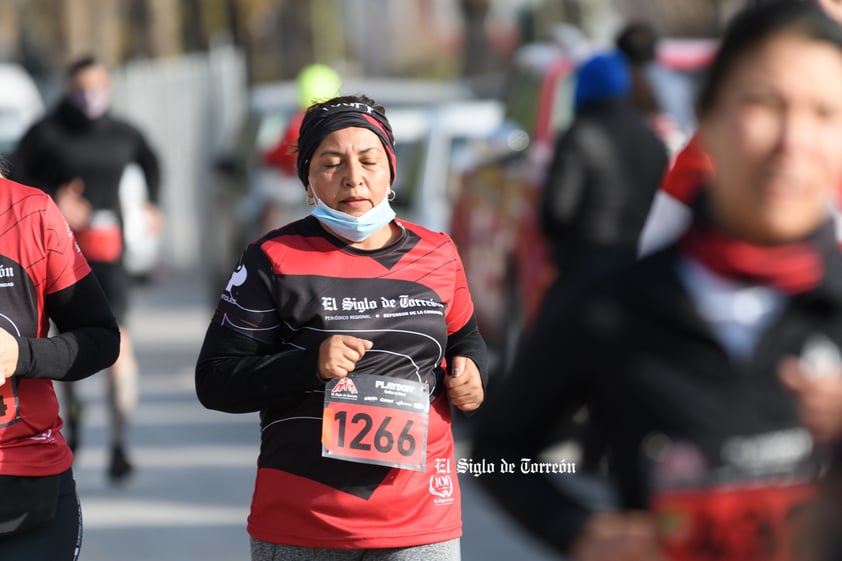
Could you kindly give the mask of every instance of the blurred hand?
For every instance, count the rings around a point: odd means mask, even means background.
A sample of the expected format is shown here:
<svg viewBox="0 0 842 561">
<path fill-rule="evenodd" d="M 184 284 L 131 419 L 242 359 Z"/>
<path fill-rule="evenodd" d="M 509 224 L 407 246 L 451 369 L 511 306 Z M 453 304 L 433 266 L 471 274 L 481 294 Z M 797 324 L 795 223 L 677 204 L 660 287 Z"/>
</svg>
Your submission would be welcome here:
<svg viewBox="0 0 842 561">
<path fill-rule="evenodd" d="M 318 368 L 318 374 L 322 379 L 327 380 L 334 378 L 343 378 L 353 371 L 356 364 L 373 345 L 372 341 L 363 339 L 348 335 L 332 335 L 322 342 L 319 349 Z"/>
<path fill-rule="evenodd" d="M 83 229 L 89 224 L 92 210 L 91 205 L 83 196 L 84 188 L 84 183 L 79 177 L 74 179 L 58 188 L 56 194 L 56 203 L 59 209 L 62 213 L 66 221 L 72 230 L 77 232 Z"/>
<path fill-rule="evenodd" d="M 0 329 L 0 386 L 4 385 L 6 380 L 14 374 L 17 368 L 19 356 L 19 351 L 18 342 L 16 338 L 4 329 Z"/>
<path fill-rule="evenodd" d="M 163 219 L 159 208 L 154 203 L 146 202 L 144 206 L 144 215 L 145 213 L 147 227 L 150 233 L 154 234 L 158 234 L 161 232 L 163 225 Z"/>
<path fill-rule="evenodd" d="M 820 376 L 810 376 L 797 357 L 786 357 L 778 365 L 778 376 L 783 386 L 793 394 L 796 400 L 800 419 L 803 424 L 810 432 L 814 440 L 819 443 L 826 443 L 834 441 L 842 437 L 842 370 L 838 370 L 834 373 Z"/>
<path fill-rule="evenodd" d="M 570 550 L 570 558 L 578 561 L 658 561 L 663 559 L 658 542 L 657 529 L 654 518 L 647 512 L 629 512 L 619 513 L 600 513 L 592 516 Z"/>
<path fill-rule="evenodd" d="M 484 392 L 481 377 L 477 366 L 471 359 L 461 356 L 455 356 L 449 366 L 449 374 L 444 377 L 444 383 L 450 402 L 461 411 L 473 411 L 479 408 L 484 399 Z"/>
</svg>

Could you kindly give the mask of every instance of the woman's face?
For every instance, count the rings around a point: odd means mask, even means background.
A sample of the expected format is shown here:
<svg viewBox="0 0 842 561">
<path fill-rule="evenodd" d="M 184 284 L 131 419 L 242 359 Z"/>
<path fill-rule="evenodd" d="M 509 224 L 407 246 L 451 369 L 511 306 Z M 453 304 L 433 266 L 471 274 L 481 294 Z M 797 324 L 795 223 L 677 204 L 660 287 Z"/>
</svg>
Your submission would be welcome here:
<svg viewBox="0 0 842 561">
<path fill-rule="evenodd" d="M 803 237 L 824 221 L 842 179 L 842 53 L 831 45 L 792 35 L 780 35 L 766 40 L 737 60 L 719 87 L 713 106 L 700 117 L 699 133 L 718 171 L 711 187 L 713 210 L 721 224 L 734 234 L 754 243 L 767 244 L 785 243 Z"/>
<path fill-rule="evenodd" d="M 387 153 L 378 136 L 370 130 L 359 127 L 348 127 L 331 133 L 324 139 L 314 152 L 310 162 L 308 190 L 330 207 L 354 216 L 359 216 L 372 208 L 385 198 L 389 189 L 391 177 Z"/>
</svg>

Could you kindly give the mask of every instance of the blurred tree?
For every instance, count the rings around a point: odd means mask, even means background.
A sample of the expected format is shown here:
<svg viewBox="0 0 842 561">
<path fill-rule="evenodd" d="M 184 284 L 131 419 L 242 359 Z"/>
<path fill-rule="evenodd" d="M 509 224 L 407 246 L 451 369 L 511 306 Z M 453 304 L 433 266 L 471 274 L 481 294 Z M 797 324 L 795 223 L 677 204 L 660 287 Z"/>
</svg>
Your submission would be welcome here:
<svg viewBox="0 0 842 561">
<path fill-rule="evenodd" d="M 203 1 L 201 0 L 181 0 L 181 9 L 182 13 L 181 24 L 184 50 L 188 52 L 202 51 L 207 50 L 208 46 L 207 33 L 207 22 L 205 18 L 205 9 L 216 2 Z"/>
<path fill-rule="evenodd" d="M 225 0 L 225 18 L 227 25 L 228 32 L 234 45 L 241 47 L 245 47 L 246 42 L 244 41 L 241 26 L 242 19 L 239 7 L 240 3 L 238 0 Z"/>
<path fill-rule="evenodd" d="M 296 72 L 311 62 L 321 63 L 336 67 L 344 61 L 346 49 L 341 11 L 338 6 L 336 0 L 313 0 L 310 4 L 310 18 L 313 30 L 313 47 L 312 51 L 313 59 L 309 61 L 295 61 L 300 65 Z"/>
<path fill-rule="evenodd" d="M 136 58 L 151 58 L 173 56 L 182 53 L 181 23 L 182 19 L 179 3 L 168 0 L 124 0 L 120 22 L 114 27 L 122 32 L 123 42 L 122 49 L 117 60 L 121 61 Z"/>
<path fill-rule="evenodd" d="M 652 22 L 664 36 L 685 37 L 710 37 L 717 36 L 734 11 L 745 4 L 745 0 L 614 0 L 615 7 L 622 16 L 629 19 L 642 19 Z"/>
<path fill-rule="evenodd" d="M 145 0 L 126 0 L 124 8 L 126 11 L 126 20 L 133 23 L 124 27 L 124 55 L 126 59 L 139 58 L 146 58 L 152 55 L 151 37 L 146 32 L 150 24 L 150 19 L 148 5 Z"/>
<path fill-rule="evenodd" d="M 280 6 L 275 15 L 275 23 L 277 32 L 276 43 L 276 50 L 264 53 L 267 74 L 273 78 L 293 79 L 300 69 L 310 63 L 315 61 L 315 44 L 314 35 L 316 27 L 320 29 L 326 24 L 330 24 L 332 14 L 314 13 L 310 0 L 286 0 L 281 2 Z"/>
<path fill-rule="evenodd" d="M 121 12 L 120 0 L 64 0 L 60 4 L 61 16 L 58 20 L 63 22 L 64 52 L 63 64 L 85 54 L 93 54 L 109 65 L 121 60 Z"/>
<path fill-rule="evenodd" d="M 0 57 L 4 60 L 14 60 L 15 51 L 20 39 L 20 34 L 19 32 L 21 25 L 17 3 L 15 0 L 2 0 L 0 3 Z"/>
<path fill-rule="evenodd" d="M 486 20 L 490 7 L 490 0 L 459 0 L 464 23 L 463 75 L 470 77 L 490 73 L 499 67 L 499 62 L 491 45 L 486 30 Z"/>
</svg>

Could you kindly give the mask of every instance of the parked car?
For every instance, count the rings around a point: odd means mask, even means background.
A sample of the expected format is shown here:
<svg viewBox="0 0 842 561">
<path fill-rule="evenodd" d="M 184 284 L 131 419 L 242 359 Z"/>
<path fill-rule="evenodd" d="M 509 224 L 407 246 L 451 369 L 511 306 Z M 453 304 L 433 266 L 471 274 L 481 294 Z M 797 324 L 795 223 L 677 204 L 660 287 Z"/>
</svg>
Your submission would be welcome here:
<svg viewBox="0 0 842 561">
<path fill-rule="evenodd" d="M 545 174 L 553 154 L 556 135 L 572 123 L 574 111 L 575 71 L 579 60 L 594 48 L 586 46 L 547 42 L 527 45 L 519 49 L 514 57 L 504 96 L 505 119 L 499 130 L 483 142 L 474 144 L 477 165 L 467 170 L 461 180 L 461 192 L 454 204 L 451 232 L 463 258 L 480 328 L 504 368 L 508 365 L 519 338 L 535 317 L 546 289 L 556 276 L 545 240 L 540 229 L 538 208 Z M 670 40 L 661 42 L 659 60 L 692 82 L 713 54 L 713 44 L 707 41 Z"/>
<path fill-rule="evenodd" d="M 459 190 L 460 171 L 470 163 L 465 160 L 471 155 L 465 150 L 471 142 L 488 137 L 499 127 L 503 117 L 503 106 L 498 100 L 477 100 L 471 99 L 417 107 L 399 107 L 386 111 L 395 134 L 398 169 L 394 190 L 397 196 L 392 204 L 399 217 L 437 231 L 448 232 L 450 227 L 453 203 Z"/>
<path fill-rule="evenodd" d="M 423 80 L 385 79 L 346 80 L 341 88 L 344 94 L 365 93 L 386 107 L 388 117 L 395 133 L 398 167 L 395 189 L 397 196 L 394 206 L 402 217 L 442 231 L 450 224 L 450 204 L 448 187 L 452 166 L 458 164 L 451 156 L 469 140 L 486 135 L 499 126 L 503 116 L 502 104 L 495 100 L 477 101 L 466 85 Z M 249 107 L 238 138 L 231 149 L 218 160 L 216 186 L 209 198 L 210 229 L 202 235 L 206 245 L 205 261 L 212 297 L 224 286 L 244 246 L 264 233 L 309 213 L 305 200 L 305 192 L 298 178 L 285 175 L 276 168 L 263 163 L 261 156 L 278 142 L 289 120 L 297 109 L 296 85 L 292 81 L 254 87 L 250 94 Z"/>
</svg>

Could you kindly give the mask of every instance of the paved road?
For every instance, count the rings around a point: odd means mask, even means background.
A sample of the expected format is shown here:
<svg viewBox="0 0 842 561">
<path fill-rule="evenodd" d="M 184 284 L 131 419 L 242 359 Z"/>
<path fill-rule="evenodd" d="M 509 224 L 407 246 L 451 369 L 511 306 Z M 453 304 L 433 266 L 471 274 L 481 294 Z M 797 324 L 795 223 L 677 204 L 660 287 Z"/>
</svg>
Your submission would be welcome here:
<svg viewBox="0 0 842 561">
<path fill-rule="evenodd" d="M 256 414 L 233 415 L 207 411 L 196 400 L 193 388 L 193 365 L 209 316 L 206 292 L 198 276 L 170 273 L 135 291 L 130 322 L 141 368 L 140 403 L 130 431 L 131 453 L 138 470 L 130 482 L 118 487 L 109 486 L 105 473 L 107 458 L 106 412 L 102 402 L 105 384 L 100 375 L 81 382 L 79 391 L 85 400 L 83 442 L 75 467 L 84 513 L 85 535 L 81 561 L 222 561 L 249 560 L 245 524 L 257 457 L 258 435 Z M 479 490 L 473 477 L 462 474 L 464 524 L 463 557 L 465 561 L 551 560 L 557 559 L 509 524 Z"/>
</svg>

